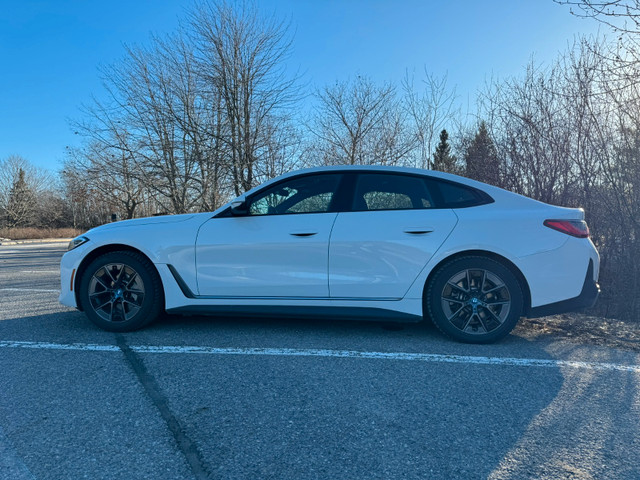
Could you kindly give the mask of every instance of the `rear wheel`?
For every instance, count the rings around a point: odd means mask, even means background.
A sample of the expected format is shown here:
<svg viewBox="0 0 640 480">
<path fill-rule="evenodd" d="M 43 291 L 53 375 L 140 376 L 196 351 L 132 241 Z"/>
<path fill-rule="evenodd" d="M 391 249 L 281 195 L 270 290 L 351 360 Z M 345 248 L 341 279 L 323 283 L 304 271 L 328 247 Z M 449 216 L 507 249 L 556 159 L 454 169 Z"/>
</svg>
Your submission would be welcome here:
<svg viewBox="0 0 640 480">
<path fill-rule="evenodd" d="M 127 251 L 118 251 L 105 254 L 95 259 L 85 270 L 80 283 L 80 300 L 85 313 L 92 322 L 103 329 L 116 332 L 124 332 L 138 329 L 153 321 L 161 314 L 163 301 L 161 282 L 155 269 L 146 257 L 138 253 Z"/>
<path fill-rule="evenodd" d="M 434 323 L 443 333 L 456 340 L 469 343 L 490 343 L 505 337 L 515 326 L 523 311 L 523 294 L 517 279 L 510 269 L 501 263 L 487 257 L 470 256 L 458 258 L 440 267 L 429 284 L 425 298 L 425 309 Z"/>
</svg>

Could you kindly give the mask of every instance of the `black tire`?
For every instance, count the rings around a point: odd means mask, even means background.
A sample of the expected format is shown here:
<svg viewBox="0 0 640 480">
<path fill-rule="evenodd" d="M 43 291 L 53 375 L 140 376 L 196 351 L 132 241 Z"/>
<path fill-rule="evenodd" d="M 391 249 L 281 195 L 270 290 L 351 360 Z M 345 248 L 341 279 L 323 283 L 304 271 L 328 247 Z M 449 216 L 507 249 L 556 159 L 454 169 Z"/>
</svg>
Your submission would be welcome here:
<svg viewBox="0 0 640 480">
<path fill-rule="evenodd" d="M 438 329 L 455 340 L 467 343 L 491 343 L 501 339 L 510 333 L 523 313 L 523 293 L 518 280 L 512 271 L 505 265 L 488 257 L 474 256 L 467 256 L 455 259 L 441 266 L 435 273 L 427 287 L 424 299 L 424 309 Z"/>
<path fill-rule="evenodd" d="M 163 291 L 160 278 L 153 264 L 141 254 L 129 251 L 118 251 L 105 254 L 93 260 L 84 271 L 80 283 L 79 298 L 84 311 L 89 319 L 96 325 L 105 330 L 115 332 L 126 332 L 139 329 L 157 319 L 163 311 L 164 301 Z"/>
</svg>

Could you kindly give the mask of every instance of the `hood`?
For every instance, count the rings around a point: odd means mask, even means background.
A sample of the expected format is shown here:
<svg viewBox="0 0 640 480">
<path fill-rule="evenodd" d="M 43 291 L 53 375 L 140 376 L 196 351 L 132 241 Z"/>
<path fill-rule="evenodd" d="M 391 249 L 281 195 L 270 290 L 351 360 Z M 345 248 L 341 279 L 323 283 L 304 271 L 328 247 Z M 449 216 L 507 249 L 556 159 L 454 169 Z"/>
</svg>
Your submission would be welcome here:
<svg viewBox="0 0 640 480">
<path fill-rule="evenodd" d="M 86 233 L 99 232 L 120 228 L 135 227 L 146 225 L 168 224 L 184 222 L 194 217 L 199 214 L 183 214 L 179 215 L 167 215 L 126 220 L 106 224 L 93 228 Z"/>
</svg>

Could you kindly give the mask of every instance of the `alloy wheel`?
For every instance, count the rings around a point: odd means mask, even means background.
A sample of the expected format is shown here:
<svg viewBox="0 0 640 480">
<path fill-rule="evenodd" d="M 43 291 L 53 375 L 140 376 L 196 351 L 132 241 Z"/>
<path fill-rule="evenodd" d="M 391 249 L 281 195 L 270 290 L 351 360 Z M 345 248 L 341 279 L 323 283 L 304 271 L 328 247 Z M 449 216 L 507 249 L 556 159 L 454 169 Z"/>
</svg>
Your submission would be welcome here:
<svg viewBox="0 0 640 480">
<path fill-rule="evenodd" d="M 485 269 L 472 268 L 463 270 L 450 277 L 444 286 L 441 293 L 441 306 L 447 321 L 460 332 L 473 335 L 482 335 L 492 332 L 501 326 L 508 317 L 511 307 L 511 296 L 508 288 L 503 280 L 496 274 Z"/>
<path fill-rule="evenodd" d="M 144 284 L 139 274 L 132 267 L 122 263 L 111 263 L 102 266 L 94 273 L 89 282 L 89 299 L 91 307 L 100 318 L 109 322 L 123 322 L 132 319 L 141 309 L 144 301 L 145 293 Z"/>
</svg>

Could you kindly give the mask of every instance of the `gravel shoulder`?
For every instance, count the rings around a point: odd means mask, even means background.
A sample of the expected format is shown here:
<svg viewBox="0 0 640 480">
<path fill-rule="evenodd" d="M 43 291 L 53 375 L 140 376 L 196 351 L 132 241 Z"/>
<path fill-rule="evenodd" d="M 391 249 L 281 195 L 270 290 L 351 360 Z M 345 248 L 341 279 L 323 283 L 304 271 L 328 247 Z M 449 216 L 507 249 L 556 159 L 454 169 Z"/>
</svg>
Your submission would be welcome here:
<svg viewBox="0 0 640 480">
<path fill-rule="evenodd" d="M 640 321 L 625 321 L 593 316 L 577 313 L 572 313 L 533 319 L 522 318 L 513 332 L 530 340 L 563 340 L 578 344 L 605 346 L 618 349 L 640 352 Z"/>
</svg>

